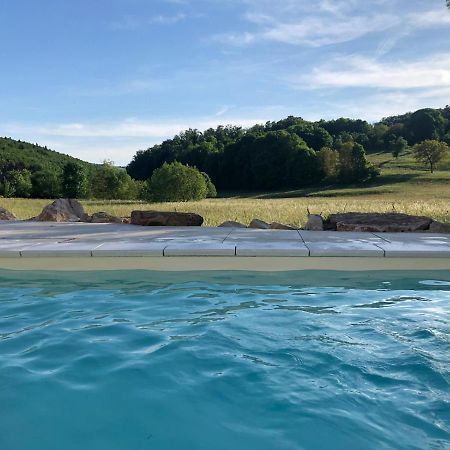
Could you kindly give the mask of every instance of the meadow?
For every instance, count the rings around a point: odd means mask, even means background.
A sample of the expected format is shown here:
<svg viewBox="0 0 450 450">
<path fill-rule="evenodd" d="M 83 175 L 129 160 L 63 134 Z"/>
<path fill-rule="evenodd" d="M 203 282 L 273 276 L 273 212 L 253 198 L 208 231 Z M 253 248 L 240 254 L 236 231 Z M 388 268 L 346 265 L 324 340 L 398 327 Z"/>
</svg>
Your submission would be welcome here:
<svg viewBox="0 0 450 450">
<path fill-rule="evenodd" d="M 382 175 L 370 184 L 343 188 L 332 186 L 321 186 L 314 189 L 264 193 L 251 193 L 245 194 L 221 193 L 221 197 L 195 202 L 173 203 L 149 203 L 133 201 L 116 201 L 86 200 L 82 202 L 88 213 L 103 211 L 119 216 L 126 217 L 135 209 L 151 209 L 167 211 L 194 212 L 204 216 L 206 226 L 215 226 L 227 220 L 236 220 L 243 223 L 248 223 L 256 217 L 269 222 L 274 221 L 299 226 L 305 225 L 308 211 L 326 216 L 332 213 L 353 211 L 364 212 L 398 212 L 430 216 L 437 220 L 450 222 L 450 155 L 441 164 L 438 171 L 432 174 L 426 171 L 415 162 L 409 152 L 395 160 L 389 153 L 367 155 L 371 161 L 381 169 Z M 1 206 L 13 212 L 19 219 L 26 219 L 36 215 L 52 200 L 34 199 L 2 198 L 0 202 Z"/>
</svg>

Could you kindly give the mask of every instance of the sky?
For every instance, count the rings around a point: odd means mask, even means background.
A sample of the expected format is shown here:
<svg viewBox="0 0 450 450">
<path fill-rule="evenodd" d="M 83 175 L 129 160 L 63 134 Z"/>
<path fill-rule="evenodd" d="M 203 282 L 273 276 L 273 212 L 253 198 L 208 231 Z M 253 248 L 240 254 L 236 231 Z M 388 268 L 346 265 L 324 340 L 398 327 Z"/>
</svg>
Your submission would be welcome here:
<svg viewBox="0 0 450 450">
<path fill-rule="evenodd" d="M 312 120 L 348 117 L 376 121 L 384 117 L 426 107 L 443 107 L 450 102 L 450 13 L 443 0 L 78 0 L 0 0 L 0 135 L 37 143 L 91 162 L 102 162 L 105 158 L 126 166 L 138 149 L 145 149 L 188 128 L 204 129 L 222 124 L 247 126 L 292 115 Z"/>
</svg>

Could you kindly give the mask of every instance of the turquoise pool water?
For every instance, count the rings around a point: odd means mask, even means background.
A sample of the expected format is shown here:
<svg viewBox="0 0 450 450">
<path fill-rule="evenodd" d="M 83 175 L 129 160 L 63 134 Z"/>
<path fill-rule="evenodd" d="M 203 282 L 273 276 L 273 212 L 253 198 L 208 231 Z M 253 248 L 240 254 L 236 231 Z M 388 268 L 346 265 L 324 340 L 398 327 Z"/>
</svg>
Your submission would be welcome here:
<svg viewBox="0 0 450 450">
<path fill-rule="evenodd" d="M 161 274 L 148 272 L 71 273 L 54 275 L 44 272 L 28 274 L 0 271 L 0 449 L 5 450 L 129 450 L 150 449 L 185 450 L 344 449 L 450 449 L 450 273 L 374 273 L 303 272 L 274 274 L 230 273 Z"/>
</svg>

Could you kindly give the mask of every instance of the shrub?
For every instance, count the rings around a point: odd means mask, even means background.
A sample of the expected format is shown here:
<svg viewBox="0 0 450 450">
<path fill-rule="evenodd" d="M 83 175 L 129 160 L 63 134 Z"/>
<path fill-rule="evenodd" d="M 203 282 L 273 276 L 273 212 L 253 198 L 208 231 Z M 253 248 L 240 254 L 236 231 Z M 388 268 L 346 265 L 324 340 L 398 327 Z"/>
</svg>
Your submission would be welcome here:
<svg viewBox="0 0 450 450">
<path fill-rule="evenodd" d="M 105 162 L 93 172 L 91 182 L 91 191 L 94 198 L 101 199 L 109 199 L 132 200 L 137 199 L 139 196 L 140 186 L 128 175 L 124 169 L 114 166 L 114 163 L 110 161 L 103 161 Z"/>
<path fill-rule="evenodd" d="M 198 169 L 184 165 L 178 162 L 169 163 L 165 163 L 159 168 L 154 171 L 148 182 L 149 194 L 150 200 L 157 202 L 172 202 L 181 201 L 200 200 L 206 198 L 208 191 L 207 183 L 204 177 Z"/>
<path fill-rule="evenodd" d="M 215 186 L 212 182 L 211 179 L 207 173 L 203 172 L 201 172 L 201 173 L 205 179 L 207 188 L 207 198 L 213 198 L 217 197 L 217 191 Z"/>
</svg>

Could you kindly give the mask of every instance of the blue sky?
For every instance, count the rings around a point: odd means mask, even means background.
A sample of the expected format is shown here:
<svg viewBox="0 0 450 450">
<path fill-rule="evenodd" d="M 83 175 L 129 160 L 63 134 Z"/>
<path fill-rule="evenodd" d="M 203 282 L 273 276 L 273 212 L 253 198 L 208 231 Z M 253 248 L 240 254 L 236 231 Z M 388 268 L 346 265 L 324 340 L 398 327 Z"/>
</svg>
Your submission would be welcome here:
<svg viewBox="0 0 450 450">
<path fill-rule="evenodd" d="M 136 151 L 150 146 L 188 127 L 203 129 L 220 124 L 248 125 L 295 115 L 310 119 L 345 117 L 360 117 L 374 122 L 384 116 L 425 107 L 441 107 L 450 103 L 450 14 L 443 0 L 90 0 L 3 0 L 0 4 L 0 135 L 36 142 L 93 162 L 110 159 L 119 164 L 127 164 Z"/>
</svg>

